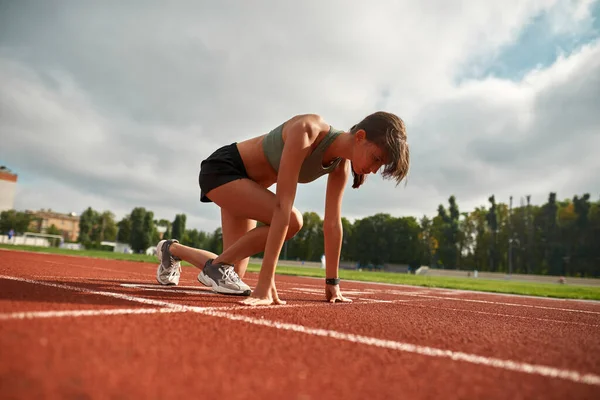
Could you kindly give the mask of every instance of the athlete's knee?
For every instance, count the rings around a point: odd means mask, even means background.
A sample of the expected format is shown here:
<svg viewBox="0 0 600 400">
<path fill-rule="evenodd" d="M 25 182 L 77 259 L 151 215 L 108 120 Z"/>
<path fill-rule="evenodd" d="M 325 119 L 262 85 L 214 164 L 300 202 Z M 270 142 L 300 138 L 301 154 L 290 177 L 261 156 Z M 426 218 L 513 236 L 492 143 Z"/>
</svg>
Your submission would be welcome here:
<svg viewBox="0 0 600 400">
<path fill-rule="evenodd" d="M 293 208 L 290 216 L 290 220 L 288 230 L 286 237 L 286 240 L 291 238 L 297 234 L 302 228 L 303 224 L 303 217 L 299 210 Z"/>
</svg>

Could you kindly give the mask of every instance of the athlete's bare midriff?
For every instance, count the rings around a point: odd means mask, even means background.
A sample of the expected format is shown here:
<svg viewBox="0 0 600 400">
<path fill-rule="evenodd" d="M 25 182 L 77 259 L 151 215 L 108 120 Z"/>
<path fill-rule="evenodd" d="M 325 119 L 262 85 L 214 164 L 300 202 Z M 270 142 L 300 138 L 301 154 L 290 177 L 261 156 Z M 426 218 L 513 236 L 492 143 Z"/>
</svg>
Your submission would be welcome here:
<svg viewBox="0 0 600 400">
<path fill-rule="evenodd" d="M 263 187 L 267 188 L 273 185 L 277 179 L 277 173 L 271 166 L 263 151 L 263 139 L 265 135 L 260 136 L 245 140 L 237 143 L 237 147 L 249 177 Z"/>
</svg>

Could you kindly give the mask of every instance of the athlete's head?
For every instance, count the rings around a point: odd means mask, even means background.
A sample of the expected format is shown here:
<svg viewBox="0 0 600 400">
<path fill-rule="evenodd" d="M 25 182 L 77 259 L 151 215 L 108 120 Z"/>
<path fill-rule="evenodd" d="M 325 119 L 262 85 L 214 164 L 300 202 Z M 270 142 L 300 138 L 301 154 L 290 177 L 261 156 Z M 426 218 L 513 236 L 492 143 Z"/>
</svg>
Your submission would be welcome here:
<svg viewBox="0 0 600 400">
<path fill-rule="evenodd" d="M 410 157 L 405 126 L 403 120 L 391 113 L 380 111 L 367 116 L 360 122 L 352 127 L 350 132 L 354 137 L 354 149 L 351 161 L 354 180 L 352 188 L 358 188 L 365 180 L 367 174 L 376 173 L 383 166 L 382 176 L 387 179 L 394 179 L 398 185 L 406 176 L 409 169 Z"/>
</svg>

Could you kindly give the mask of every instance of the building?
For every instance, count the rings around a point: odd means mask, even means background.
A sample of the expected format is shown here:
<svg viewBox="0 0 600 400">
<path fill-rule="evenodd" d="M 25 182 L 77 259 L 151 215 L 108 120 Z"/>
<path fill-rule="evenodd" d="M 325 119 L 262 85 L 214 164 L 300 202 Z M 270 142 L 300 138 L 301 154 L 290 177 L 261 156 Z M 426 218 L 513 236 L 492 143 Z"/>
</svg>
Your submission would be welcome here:
<svg viewBox="0 0 600 400">
<path fill-rule="evenodd" d="M 60 231 L 65 241 L 76 242 L 79 236 L 79 223 L 80 217 L 75 213 L 63 214 L 43 209 L 39 211 L 26 211 L 33 216 L 30 226 L 31 231 L 43 233 L 48 233 L 48 229 L 53 225 Z"/>
<path fill-rule="evenodd" d="M 14 209 L 14 205 L 15 195 L 17 180 L 17 175 L 11 172 L 8 168 L 4 166 L 0 166 L 0 212 Z"/>
</svg>

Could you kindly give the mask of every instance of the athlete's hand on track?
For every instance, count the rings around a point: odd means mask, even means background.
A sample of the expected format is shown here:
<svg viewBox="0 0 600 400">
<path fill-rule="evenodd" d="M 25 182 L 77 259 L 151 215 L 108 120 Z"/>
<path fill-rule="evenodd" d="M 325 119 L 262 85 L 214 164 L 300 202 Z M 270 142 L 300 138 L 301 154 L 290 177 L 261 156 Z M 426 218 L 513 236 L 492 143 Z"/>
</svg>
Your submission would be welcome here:
<svg viewBox="0 0 600 400">
<path fill-rule="evenodd" d="M 351 299 L 347 298 L 342 295 L 340 290 L 339 285 L 328 285 L 326 284 L 325 292 L 327 301 L 331 303 L 340 302 L 348 303 L 353 301 Z"/>
<path fill-rule="evenodd" d="M 261 286 L 259 282 L 255 289 L 252 293 L 251 296 L 239 302 L 241 304 L 250 306 L 277 305 L 285 305 L 286 301 L 281 300 L 278 295 L 274 280 L 269 285 Z"/>
</svg>

